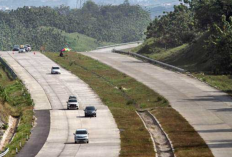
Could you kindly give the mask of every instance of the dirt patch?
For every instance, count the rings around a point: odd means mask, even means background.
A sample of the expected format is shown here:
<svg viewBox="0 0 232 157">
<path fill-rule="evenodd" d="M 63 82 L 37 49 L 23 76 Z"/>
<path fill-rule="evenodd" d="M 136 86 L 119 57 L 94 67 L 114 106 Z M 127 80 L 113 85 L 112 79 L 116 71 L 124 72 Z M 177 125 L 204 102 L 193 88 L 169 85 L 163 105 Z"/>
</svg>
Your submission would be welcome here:
<svg viewBox="0 0 232 157">
<path fill-rule="evenodd" d="M 0 142 L 1 144 L 1 140 L 4 133 L 4 129 L 3 131 L 2 127 L 4 123 L 2 121 L 0 116 Z"/>
<path fill-rule="evenodd" d="M 9 118 L 8 127 L 3 136 L 0 144 L 0 151 L 2 151 L 6 145 L 10 142 L 14 134 L 17 127 L 18 122 L 18 118 L 15 118 L 11 116 L 9 116 Z"/>
<path fill-rule="evenodd" d="M 148 111 L 143 111 L 145 112 L 138 112 L 138 113 L 144 122 L 153 139 L 153 140 L 157 154 L 157 157 L 174 157 L 174 153 L 173 151 L 169 140 L 161 128 L 158 123 L 155 119 Z"/>
</svg>

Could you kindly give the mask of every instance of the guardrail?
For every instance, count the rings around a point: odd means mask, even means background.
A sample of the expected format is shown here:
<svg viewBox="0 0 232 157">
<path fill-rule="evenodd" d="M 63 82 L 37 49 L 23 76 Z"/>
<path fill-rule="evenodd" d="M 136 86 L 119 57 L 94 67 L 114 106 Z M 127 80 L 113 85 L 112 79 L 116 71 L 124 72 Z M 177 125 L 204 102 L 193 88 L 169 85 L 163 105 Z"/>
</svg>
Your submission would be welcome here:
<svg viewBox="0 0 232 157">
<path fill-rule="evenodd" d="M 13 78 L 14 79 L 18 78 L 17 77 L 17 75 L 15 73 L 5 61 L 0 57 L 0 61 L 1 63 L 7 70 Z"/>
<path fill-rule="evenodd" d="M 137 58 L 147 62 L 153 64 L 163 67 L 167 69 L 177 71 L 182 73 L 186 73 L 187 71 L 183 69 L 167 64 L 156 60 L 154 60 L 150 58 L 139 54 L 128 52 L 126 52 L 118 50 L 112 50 L 112 52 L 116 53 L 129 55 Z"/>
<path fill-rule="evenodd" d="M 105 46 L 96 48 L 96 49 L 100 49 L 113 47 L 125 45 L 137 43 L 141 43 L 144 41 L 133 41 L 135 42 L 124 43 L 112 45 Z"/>
<path fill-rule="evenodd" d="M 4 152 L 0 154 L 0 157 L 3 157 L 9 152 L 9 148 L 7 148 Z"/>
</svg>

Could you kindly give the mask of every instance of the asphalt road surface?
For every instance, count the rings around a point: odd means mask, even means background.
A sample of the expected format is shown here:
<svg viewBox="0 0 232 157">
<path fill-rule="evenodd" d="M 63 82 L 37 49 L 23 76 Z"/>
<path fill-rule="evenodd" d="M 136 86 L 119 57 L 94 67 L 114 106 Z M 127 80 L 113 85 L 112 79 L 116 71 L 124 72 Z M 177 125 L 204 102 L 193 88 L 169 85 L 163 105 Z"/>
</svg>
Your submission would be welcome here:
<svg viewBox="0 0 232 157">
<path fill-rule="evenodd" d="M 35 149 L 30 149 L 34 145 L 39 144 L 42 148 L 36 156 L 41 157 L 55 157 L 59 156 L 62 157 L 66 156 L 75 157 L 75 156 L 82 157 L 115 157 L 119 156 L 120 148 L 120 134 L 112 115 L 107 106 L 102 103 L 98 96 L 94 93 L 90 87 L 77 77 L 66 70 L 61 68 L 61 75 L 50 75 L 52 65 L 53 66 L 59 66 L 42 54 L 38 53 L 25 53 L 21 54 L 9 52 L 0 52 L 1 57 L 4 58 L 13 69 L 29 90 L 35 103 L 35 110 L 50 110 L 50 125 L 44 125 L 51 128 L 45 143 L 38 143 L 35 137 L 32 132 L 32 142 L 26 145 L 28 151 L 34 151 L 32 152 L 23 151 L 25 152 L 24 156 L 27 157 L 31 154 L 35 153 Z M 89 144 L 74 144 L 74 135 L 75 129 L 86 128 L 89 133 Z M 68 99 L 69 95 L 75 95 L 80 103 L 80 110 L 67 110 L 66 102 Z M 89 105 L 94 105 L 97 109 L 97 118 L 85 118 L 83 109 Z M 40 124 L 44 121 L 36 121 Z M 40 134 L 37 138 L 44 135 Z"/>
<path fill-rule="evenodd" d="M 116 69 L 136 79 L 162 95 L 169 100 L 171 106 L 184 116 L 200 135 L 205 140 L 215 157 L 232 157 L 232 99 L 227 94 L 213 88 L 208 85 L 186 75 L 170 71 L 141 61 L 132 57 L 111 52 L 112 49 L 125 49 L 136 46 L 136 44 L 132 44 L 130 45 L 115 47 L 87 52 L 81 54 L 91 57 Z"/>
</svg>

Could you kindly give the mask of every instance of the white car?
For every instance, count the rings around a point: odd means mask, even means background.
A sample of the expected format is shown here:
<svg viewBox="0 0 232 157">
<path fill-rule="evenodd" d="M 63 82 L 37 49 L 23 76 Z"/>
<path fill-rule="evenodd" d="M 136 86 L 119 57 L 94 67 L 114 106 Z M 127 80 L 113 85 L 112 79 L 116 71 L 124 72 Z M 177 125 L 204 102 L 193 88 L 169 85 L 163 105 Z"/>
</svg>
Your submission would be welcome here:
<svg viewBox="0 0 232 157">
<path fill-rule="evenodd" d="M 68 111 L 70 109 L 79 109 L 79 104 L 77 100 L 78 99 L 72 98 L 68 100 L 67 103 L 67 107 Z"/>
<path fill-rule="evenodd" d="M 60 68 L 58 67 L 52 67 L 51 70 L 51 74 L 61 74 Z"/>
<path fill-rule="evenodd" d="M 77 129 L 75 133 L 74 134 L 74 139 L 75 143 L 84 142 L 89 143 L 89 135 L 86 129 Z"/>
<path fill-rule="evenodd" d="M 26 51 L 24 47 L 23 48 L 19 48 L 19 53 L 25 53 Z"/>
<path fill-rule="evenodd" d="M 31 46 L 28 44 L 27 44 L 24 46 L 26 51 L 28 52 L 31 51 Z"/>
</svg>

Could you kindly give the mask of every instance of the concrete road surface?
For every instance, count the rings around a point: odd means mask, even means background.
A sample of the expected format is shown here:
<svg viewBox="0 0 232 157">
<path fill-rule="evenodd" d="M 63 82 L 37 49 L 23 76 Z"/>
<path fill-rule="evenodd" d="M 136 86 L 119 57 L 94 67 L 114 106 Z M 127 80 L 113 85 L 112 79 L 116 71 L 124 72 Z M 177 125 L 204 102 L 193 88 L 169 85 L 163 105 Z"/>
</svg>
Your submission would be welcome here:
<svg viewBox="0 0 232 157">
<path fill-rule="evenodd" d="M 108 48 L 85 53 L 81 53 L 88 56 L 89 56 L 99 61 L 111 66 L 116 69 L 132 77 L 146 85 L 155 91 L 159 93 L 169 100 L 171 106 L 184 116 L 206 142 L 210 148 L 215 157 L 232 157 L 232 99 L 227 94 L 213 88 L 208 85 L 188 76 L 174 72 L 166 70 L 162 68 L 149 64 L 128 56 L 114 53 L 110 53 L 113 48 Z M 130 45 L 119 47 L 113 47 L 118 50 L 133 47 L 137 44 L 132 44 L 134 45 Z"/>
<path fill-rule="evenodd" d="M 77 77 L 72 74 L 68 71 L 61 68 L 61 75 L 50 75 L 52 65 L 53 66 L 59 66 L 39 52 L 34 53 L 25 53 L 21 54 L 9 52 L 0 52 L 1 57 L 5 59 L 8 62 L 19 77 L 27 86 L 35 102 L 35 110 L 50 110 L 50 131 L 47 139 L 41 150 L 40 150 L 36 156 L 41 157 L 52 157 L 63 156 L 76 157 L 74 156 L 83 157 L 115 157 L 119 156 L 120 148 L 120 134 L 112 115 L 107 106 L 103 105 L 98 96 L 94 93 L 90 87 Z M 86 128 L 89 133 L 89 144 L 74 144 L 74 137 L 73 133 L 80 128 Z M 75 95 L 80 103 L 80 110 L 67 110 L 66 102 L 70 95 Z M 97 109 L 97 118 L 85 118 L 83 109 L 89 105 L 94 105 Z M 31 152 L 23 151 L 25 152 L 25 154 L 19 154 L 26 157 L 34 155 L 28 155 L 36 152 Z M 35 149 L 30 149 L 30 145 L 26 145 L 28 151 L 32 151 Z M 31 144 L 37 144 L 34 136 Z"/>
</svg>

